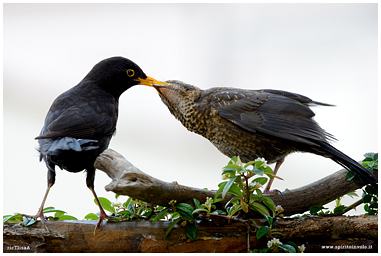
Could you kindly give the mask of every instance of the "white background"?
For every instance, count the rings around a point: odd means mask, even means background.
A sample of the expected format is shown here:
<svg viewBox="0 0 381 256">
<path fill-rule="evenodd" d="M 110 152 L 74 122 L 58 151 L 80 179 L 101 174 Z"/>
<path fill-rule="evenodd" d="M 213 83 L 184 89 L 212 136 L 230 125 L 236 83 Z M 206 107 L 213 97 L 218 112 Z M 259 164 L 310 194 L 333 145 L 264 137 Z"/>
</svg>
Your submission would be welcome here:
<svg viewBox="0 0 381 256">
<path fill-rule="evenodd" d="M 303 94 L 315 100 L 338 105 L 334 107 L 315 107 L 316 119 L 320 125 L 339 139 L 333 145 L 356 160 L 362 160 L 364 152 L 378 152 L 377 73 L 377 4 L 4 4 L 3 73 L 4 77 L 3 200 L 3 215 L 18 212 L 33 214 L 37 212 L 46 188 L 46 165 L 38 161 L 37 142 L 34 137 L 38 136 L 46 114 L 53 100 L 61 93 L 76 85 L 98 61 L 113 56 L 124 56 L 136 62 L 147 74 L 159 80 L 178 79 L 204 89 L 217 86 L 229 86 L 250 89 L 279 89 Z M 221 168 L 229 161 L 209 141 L 186 130 L 168 111 L 153 88 L 137 86 L 125 92 L 120 99 L 120 110 L 116 136 L 112 140 L 110 146 L 143 171 L 164 181 L 176 181 L 180 184 L 202 188 L 216 189 L 221 179 Z M 81 219 L 88 213 L 98 211 L 91 193 L 86 186 L 84 173 L 73 174 L 57 169 L 56 183 L 52 188 L 45 206 L 53 206 Z M 342 168 L 329 159 L 310 154 L 296 153 L 288 157 L 279 172 L 284 181 L 275 180 L 273 187 L 281 190 L 301 187 Z M 114 194 L 103 189 L 111 180 L 102 171 L 96 171 L 95 188 L 98 195 L 113 200 Z"/>
</svg>

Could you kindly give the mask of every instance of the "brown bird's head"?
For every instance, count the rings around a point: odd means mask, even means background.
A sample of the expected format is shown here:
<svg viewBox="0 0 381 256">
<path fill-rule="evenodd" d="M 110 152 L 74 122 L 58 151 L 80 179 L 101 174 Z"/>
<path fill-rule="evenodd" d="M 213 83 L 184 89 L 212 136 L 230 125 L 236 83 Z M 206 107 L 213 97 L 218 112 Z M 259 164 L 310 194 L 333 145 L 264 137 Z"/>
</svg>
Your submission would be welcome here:
<svg viewBox="0 0 381 256">
<path fill-rule="evenodd" d="M 161 85 L 152 85 L 158 92 L 164 104 L 168 107 L 170 111 L 175 117 L 181 121 L 194 111 L 190 110 L 200 98 L 203 91 L 199 88 L 195 86 L 187 84 L 183 82 L 176 80 L 170 80 L 165 82 L 161 82 Z"/>
</svg>

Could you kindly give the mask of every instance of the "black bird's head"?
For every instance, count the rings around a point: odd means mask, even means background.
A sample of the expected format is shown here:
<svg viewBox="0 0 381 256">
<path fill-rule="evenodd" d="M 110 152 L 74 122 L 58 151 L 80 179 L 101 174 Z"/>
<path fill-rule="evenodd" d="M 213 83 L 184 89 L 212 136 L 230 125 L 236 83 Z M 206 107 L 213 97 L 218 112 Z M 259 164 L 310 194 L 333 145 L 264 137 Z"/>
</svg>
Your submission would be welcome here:
<svg viewBox="0 0 381 256">
<path fill-rule="evenodd" d="M 152 86 L 155 84 L 160 85 L 162 83 L 146 75 L 139 66 L 132 61 L 126 58 L 122 57 L 112 57 L 101 61 L 93 67 L 91 71 L 87 74 L 84 80 L 94 83 L 101 88 L 117 97 L 118 97 L 125 91 L 131 87 L 135 85 L 141 84 L 142 85 Z"/>
</svg>

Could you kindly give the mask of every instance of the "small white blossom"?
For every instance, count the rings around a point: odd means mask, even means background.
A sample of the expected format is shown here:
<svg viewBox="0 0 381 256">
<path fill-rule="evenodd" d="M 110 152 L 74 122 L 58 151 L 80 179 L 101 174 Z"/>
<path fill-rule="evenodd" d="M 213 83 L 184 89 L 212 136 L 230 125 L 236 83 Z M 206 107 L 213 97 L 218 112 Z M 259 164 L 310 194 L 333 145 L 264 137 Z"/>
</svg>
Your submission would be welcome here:
<svg viewBox="0 0 381 256">
<path fill-rule="evenodd" d="M 262 184 L 257 182 L 252 182 L 251 184 L 253 189 L 258 189 L 262 187 Z"/>
<path fill-rule="evenodd" d="M 298 246 L 298 250 L 300 253 L 304 253 L 304 252 L 306 248 L 304 244 L 300 245 L 302 246 Z"/>
<path fill-rule="evenodd" d="M 267 166 L 267 161 L 263 158 L 258 158 L 254 160 L 257 161 L 261 161 L 265 163 L 260 167 L 265 167 L 265 169 L 268 165 Z"/>
<path fill-rule="evenodd" d="M 285 212 L 284 211 L 284 210 L 281 205 L 277 205 L 275 210 L 279 213 Z"/>
<path fill-rule="evenodd" d="M 274 239 L 268 241 L 267 243 L 267 247 L 273 249 L 277 248 L 278 246 L 283 244 L 284 243 L 280 242 L 280 240 L 276 238 L 272 238 Z"/>
</svg>

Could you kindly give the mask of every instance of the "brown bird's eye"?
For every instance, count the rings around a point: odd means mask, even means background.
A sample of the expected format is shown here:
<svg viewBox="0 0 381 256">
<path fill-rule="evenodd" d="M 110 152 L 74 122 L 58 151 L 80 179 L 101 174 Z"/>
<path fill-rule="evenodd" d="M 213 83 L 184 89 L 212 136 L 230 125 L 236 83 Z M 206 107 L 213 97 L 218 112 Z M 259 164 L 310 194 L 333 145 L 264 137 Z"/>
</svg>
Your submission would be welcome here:
<svg viewBox="0 0 381 256">
<path fill-rule="evenodd" d="M 136 72 L 132 69 L 128 69 L 127 71 L 127 75 L 130 77 L 133 77 L 135 73 Z"/>
</svg>

